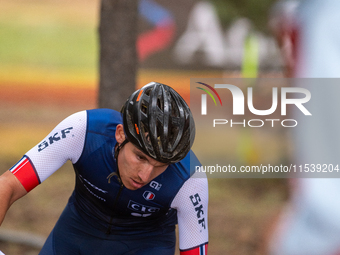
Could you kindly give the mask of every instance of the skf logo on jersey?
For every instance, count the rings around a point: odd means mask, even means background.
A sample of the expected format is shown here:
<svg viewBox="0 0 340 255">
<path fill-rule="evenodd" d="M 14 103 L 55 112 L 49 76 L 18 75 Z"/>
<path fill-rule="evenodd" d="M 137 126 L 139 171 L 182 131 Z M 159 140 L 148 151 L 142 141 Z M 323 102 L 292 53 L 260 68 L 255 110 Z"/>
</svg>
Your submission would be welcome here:
<svg viewBox="0 0 340 255">
<path fill-rule="evenodd" d="M 195 210 L 197 214 L 198 222 L 204 229 L 206 228 L 204 215 L 203 206 L 200 202 L 201 202 L 201 199 L 198 193 L 194 194 L 196 195 L 192 195 L 191 194 L 190 199 L 195 208 Z"/>
<path fill-rule="evenodd" d="M 60 140 L 66 138 L 66 134 L 70 133 L 70 130 L 74 129 L 72 128 L 74 127 L 70 127 L 65 129 L 64 129 L 60 131 L 61 134 L 58 132 L 51 136 L 47 139 L 42 142 L 42 143 L 38 145 L 38 152 L 42 151 L 50 145 L 51 145 L 55 142 Z"/>
<path fill-rule="evenodd" d="M 159 191 L 162 185 L 162 184 L 159 183 L 155 181 L 151 181 L 149 186 L 157 190 L 158 191 Z"/>
<path fill-rule="evenodd" d="M 155 198 L 155 194 L 149 191 L 145 191 L 143 195 L 143 197 L 147 200 L 153 200 Z"/>
</svg>

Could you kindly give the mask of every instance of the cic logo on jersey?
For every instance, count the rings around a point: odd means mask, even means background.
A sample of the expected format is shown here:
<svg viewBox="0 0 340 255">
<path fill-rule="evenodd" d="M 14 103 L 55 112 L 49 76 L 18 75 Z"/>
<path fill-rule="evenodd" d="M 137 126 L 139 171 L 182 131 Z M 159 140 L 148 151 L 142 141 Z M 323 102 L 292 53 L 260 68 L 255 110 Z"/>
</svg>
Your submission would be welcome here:
<svg viewBox="0 0 340 255">
<path fill-rule="evenodd" d="M 271 106 L 264 109 L 258 109 L 253 105 L 256 97 L 251 85 L 242 90 L 238 86 L 230 84 L 223 84 L 219 83 L 214 85 L 201 82 L 196 82 L 196 88 L 205 92 L 201 94 L 200 107 L 200 114 L 202 118 L 210 113 L 214 116 L 211 123 L 214 128 L 219 126 L 240 127 L 244 127 L 248 126 L 253 128 L 266 126 L 273 127 L 277 126 L 288 127 L 296 127 L 298 124 L 298 120 L 287 117 L 287 105 L 291 109 L 297 110 L 304 116 L 310 116 L 312 115 L 305 105 L 311 100 L 311 94 L 309 90 L 305 88 L 293 87 L 266 87 L 266 90 L 270 90 L 270 95 L 256 101 L 271 102 Z M 224 95 L 228 97 L 228 92 L 231 96 L 232 100 L 224 100 Z M 249 116 L 255 116 L 255 118 L 249 118 Z"/>
</svg>

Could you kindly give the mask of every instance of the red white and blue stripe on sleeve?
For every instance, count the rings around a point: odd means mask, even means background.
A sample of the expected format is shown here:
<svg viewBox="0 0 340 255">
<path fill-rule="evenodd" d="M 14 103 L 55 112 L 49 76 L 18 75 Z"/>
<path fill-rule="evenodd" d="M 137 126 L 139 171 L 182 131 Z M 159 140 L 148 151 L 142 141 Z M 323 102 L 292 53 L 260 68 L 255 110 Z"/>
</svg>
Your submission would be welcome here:
<svg viewBox="0 0 340 255">
<path fill-rule="evenodd" d="M 207 254 L 208 243 L 204 243 L 206 244 L 203 244 L 199 246 L 186 250 L 180 250 L 180 255 L 207 255 L 208 253 Z"/>
<path fill-rule="evenodd" d="M 27 192 L 31 191 L 34 188 L 41 183 L 41 182 L 34 166 L 29 157 L 25 155 L 13 166 L 10 170 L 16 177 L 21 183 L 23 185 Z"/>
<path fill-rule="evenodd" d="M 81 155 L 84 146 L 87 123 L 87 111 L 81 111 L 68 117 L 61 122 L 47 135 L 43 141 L 35 146 L 24 155 L 19 162 L 14 165 L 10 170 L 17 178 L 28 192 L 44 181 L 64 164 L 69 159 L 73 164 L 78 160 Z"/>
</svg>

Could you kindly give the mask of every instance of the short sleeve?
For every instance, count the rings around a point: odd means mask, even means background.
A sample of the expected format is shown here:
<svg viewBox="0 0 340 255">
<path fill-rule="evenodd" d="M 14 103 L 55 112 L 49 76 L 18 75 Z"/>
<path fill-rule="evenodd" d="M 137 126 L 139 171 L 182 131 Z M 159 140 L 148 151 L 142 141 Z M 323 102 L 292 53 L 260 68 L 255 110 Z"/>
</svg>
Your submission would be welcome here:
<svg viewBox="0 0 340 255">
<path fill-rule="evenodd" d="M 57 125 L 47 137 L 42 141 L 26 153 L 21 160 L 10 169 L 10 170 L 20 181 L 27 191 L 29 191 L 49 177 L 53 173 L 61 167 L 67 160 L 71 160 L 74 164 L 80 157 L 84 147 L 87 122 L 87 114 L 85 110 L 74 114 L 70 116 Z"/>
<path fill-rule="evenodd" d="M 179 236 L 179 247 L 181 251 L 190 250 L 195 247 L 201 248 L 208 243 L 208 185 L 207 178 L 199 178 L 194 175 L 186 181 L 174 199 L 171 206 L 171 207 L 177 209 Z"/>
</svg>

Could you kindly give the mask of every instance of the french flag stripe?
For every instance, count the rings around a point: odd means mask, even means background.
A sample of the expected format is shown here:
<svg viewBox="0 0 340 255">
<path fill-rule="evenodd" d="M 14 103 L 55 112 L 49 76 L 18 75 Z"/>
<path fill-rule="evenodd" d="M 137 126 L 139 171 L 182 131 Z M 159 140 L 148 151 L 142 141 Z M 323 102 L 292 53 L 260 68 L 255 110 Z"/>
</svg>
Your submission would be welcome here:
<svg viewBox="0 0 340 255">
<path fill-rule="evenodd" d="M 10 171 L 14 174 L 22 168 L 28 161 L 26 157 L 25 156 L 11 168 Z"/>
<path fill-rule="evenodd" d="M 208 243 L 204 244 L 203 244 L 197 247 L 187 250 L 182 250 L 180 251 L 180 255 L 207 255 L 207 251 Z"/>
<path fill-rule="evenodd" d="M 24 156 L 18 163 L 13 166 L 10 170 L 16 177 L 19 180 L 26 190 L 28 192 L 38 185 L 40 184 L 40 180 L 33 164 L 30 159 L 26 156 Z"/>
</svg>

